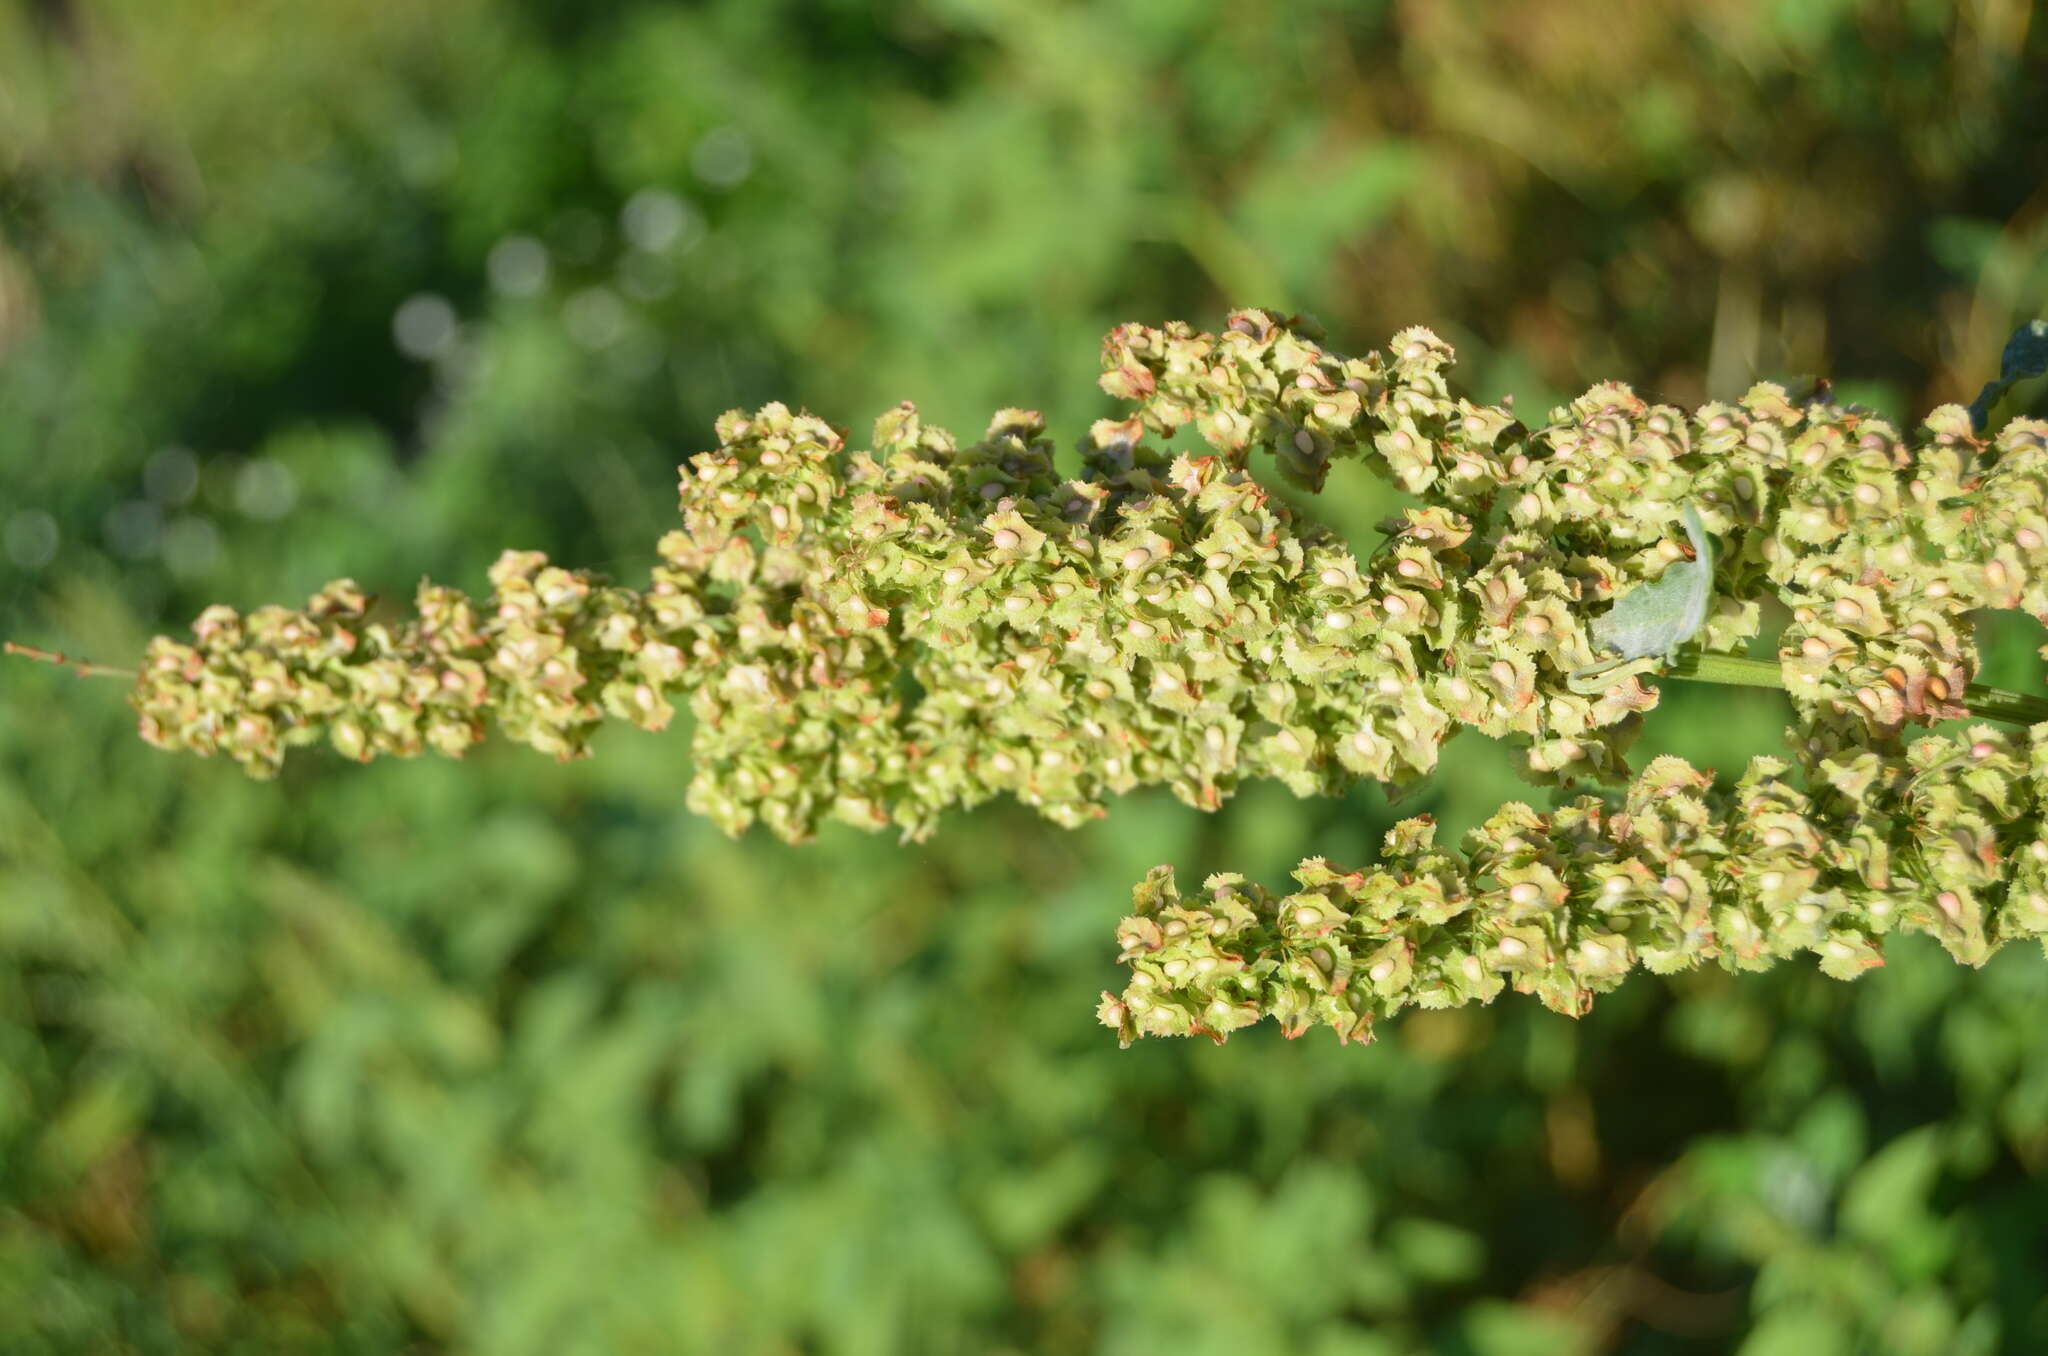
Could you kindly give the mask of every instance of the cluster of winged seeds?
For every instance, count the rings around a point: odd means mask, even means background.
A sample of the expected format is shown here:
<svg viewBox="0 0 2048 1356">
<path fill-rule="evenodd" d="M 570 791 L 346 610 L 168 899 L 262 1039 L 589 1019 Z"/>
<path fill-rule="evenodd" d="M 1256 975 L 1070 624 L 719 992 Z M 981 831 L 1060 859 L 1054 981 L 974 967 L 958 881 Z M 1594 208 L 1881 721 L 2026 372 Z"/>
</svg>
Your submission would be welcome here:
<svg viewBox="0 0 2048 1356">
<path fill-rule="evenodd" d="M 1374 1020 L 1410 1006 L 1433 1008 L 1490 1000 L 1506 987 L 1533 994 L 1554 1010 L 1578 1016 L 1638 964 L 1663 974 L 1712 960 L 1732 969 L 1762 969 L 1804 950 L 1817 953 L 1823 972 L 1847 980 L 1882 962 L 1881 939 L 1894 930 L 1931 934 L 1960 962 L 1979 965 L 2005 940 L 2048 937 L 2048 847 L 2038 823 L 2048 804 L 2048 726 L 2031 742 L 1978 726 L 1958 740 L 1927 736 L 1896 757 L 1869 750 L 1822 759 L 1811 795 L 1789 783 L 1783 760 L 1756 758 L 1731 794 L 1714 794 L 1709 779 L 1677 758 L 1654 759 L 1616 808 L 1590 796 L 1546 815 L 1512 804 L 1467 836 L 1461 852 L 1438 848 L 1428 820 L 1407 820 L 1392 832 L 1377 866 L 1347 873 L 1313 858 L 1296 870 L 1297 892 L 1279 898 L 1230 874 L 1211 877 L 1201 898 L 1182 900 L 1169 867 L 1154 870 L 1117 933 L 1132 979 L 1121 995 L 1105 994 L 1097 1015 L 1127 1042 L 1139 1035 L 1206 1034 L 1216 1038 L 1271 1014 L 1290 1036 L 1323 1022 L 1347 1040 L 1369 1040 Z"/>
<path fill-rule="evenodd" d="M 152 641 L 133 697 L 145 739 L 275 774 L 289 748 L 327 741 L 349 758 L 462 752 L 488 729 L 568 759 L 607 715 L 660 730 L 686 700 L 694 717 L 691 807 L 736 833 L 756 820 L 795 842 L 828 817 L 922 838 L 945 811 L 1007 792 L 1064 825 L 1102 814 L 1105 797 L 1159 782 L 1211 810 L 1249 776 L 1329 795 L 1367 777 L 1399 789 L 1431 771 L 1443 740 L 1467 727 L 1514 742 L 1538 782 L 1626 781 L 1625 752 L 1658 695 L 1623 668 L 1606 685 L 1596 622 L 1616 600 L 1688 560 L 1686 514 L 1712 536 L 1711 603 L 1690 644 L 1739 654 L 1771 595 L 1791 609 L 1779 663 L 1798 716 L 1787 760 L 1758 760 L 1728 795 L 1672 759 L 1653 762 L 1614 811 L 1589 798 L 1547 817 L 1512 805 L 1451 854 L 1410 820 L 1372 871 L 1345 874 L 1312 860 L 1284 899 L 1220 876 L 1192 908 L 1155 872 L 1119 934 L 1133 982 L 1101 1012 L 1123 1035 L 1221 1033 L 1270 1013 L 1291 1031 L 1320 1020 L 1355 1038 L 1398 1007 L 1488 998 L 1508 983 L 1572 1012 L 1633 966 L 1758 965 L 1803 947 L 1838 974 L 1877 962 L 1874 939 L 1895 926 L 1932 932 L 1972 962 L 2006 937 L 2048 931 L 2035 798 L 2046 755 L 1988 729 L 1909 742 L 1907 727 L 1971 716 L 1972 608 L 2048 608 L 2048 425 L 2018 420 L 1985 442 L 1959 407 L 1937 409 L 1911 444 L 1881 419 L 1765 385 L 1690 415 L 1599 385 L 1537 427 L 1449 393 L 1450 348 L 1424 329 L 1402 331 L 1386 352 L 1348 359 L 1321 346 L 1307 322 L 1243 310 L 1218 334 L 1125 325 L 1105 340 L 1103 387 L 1135 407 L 1082 439 L 1082 475 L 1062 479 L 1038 414 L 1008 409 L 968 448 L 903 405 L 878 421 L 871 450 L 849 451 L 837 429 L 777 404 L 718 421 L 719 446 L 683 467 L 680 516 L 646 588 L 632 591 L 513 550 L 493 567 L 488 600 L 424 583 L 411 619 L 380 621 L 352 582 L 329 585 L 303 611 L 207 609 L 188 642 Z M 1368 557 L 1291 512 L 1248 473 L 1254 452 L 1313 489 L 1338 459 L 1359 458 L 1419 499 Z M 1156 445 L 1191 423 L 1214 451 L 1174 456 Z"/>
</svg>

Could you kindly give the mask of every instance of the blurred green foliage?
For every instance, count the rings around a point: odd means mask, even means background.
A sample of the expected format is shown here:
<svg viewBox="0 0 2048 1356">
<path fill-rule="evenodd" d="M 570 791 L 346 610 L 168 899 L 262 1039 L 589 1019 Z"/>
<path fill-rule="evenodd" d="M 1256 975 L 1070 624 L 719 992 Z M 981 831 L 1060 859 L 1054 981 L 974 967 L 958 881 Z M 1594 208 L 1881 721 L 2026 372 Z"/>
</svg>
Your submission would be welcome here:
<svg viewBox="0 0 2048 1356">
<path fill-rule="evenodd" d="M 0 1340 L 6 1352 L 212 1351 L 1405 1353 L 2032 1351 L 2048 1346 L 2048 1056 L 2035 1038 L 2048 967 L 2018 952 L 1969 973 L 1923 943 L 1852 987 L 1805 970 L 1640 980 L 1576 1025 L 1525 1004 L 1415 1016 L 1365 1051 L 1259 1033 L 1118 1051 L 1091 1016 L 1127 885 L 1159 860 L 1274 879 L 1305 851 L 1364 861 L 1394 816 L 1376 795 L 1308 804 L 1265 786 L 1210 818 L 1153 795 L 1071 835 L 1002 805 L 913 850 L 838 830 L 808 849 L 723 839 L 681 811 L 681 739 L 612 732 L 591 762 L 559 767 L 517 752 L 363 769 L 307 758 L 275 785 L 142 747 L 117 689 L 15 662 L 0 673 Z M 723 409 L 783 397 L 855 428 L 904 397 L 966 433 L 999 405 L 1036 402 L 1073 434 L 1098 413 L 1092 342 L 1117 320 L 1215 319 L 1229 303 L 1308 308 L 1353 347 L 1424 322 L 1459 344 L 1473 389 L 1535 408 L 1603 377 L 1685 404 L 1770 376 L 1840 373 L 1844 392 L 1902 415 L 1976 391 L 2009 331 L 2048 301 L 2043 27 L 2025 1 L 1719 0 L 1707 5 L 955 0 L 578 4 L 577 0 L 0 0 L 0 634 L 118 662 L 211 602 L 294 601 L 333 574 L 403 597 L 423 571 L 472 588 L 505 545 L 635 575 L 671 514 L 673 470 Z M 1670 693 L 1644 749 L 1731 767 L 1779 735 L 1773 696 Z M 1459 831 L 1523 788 L 1495 749 L 1462 740 L 1419 807 Z M 1317 509 L 1367 542 L 1384 500 L 1340 483 Z M 2006 629 L 1986 678 L 2039 685 L 2030 636 Z"/>
</svg>

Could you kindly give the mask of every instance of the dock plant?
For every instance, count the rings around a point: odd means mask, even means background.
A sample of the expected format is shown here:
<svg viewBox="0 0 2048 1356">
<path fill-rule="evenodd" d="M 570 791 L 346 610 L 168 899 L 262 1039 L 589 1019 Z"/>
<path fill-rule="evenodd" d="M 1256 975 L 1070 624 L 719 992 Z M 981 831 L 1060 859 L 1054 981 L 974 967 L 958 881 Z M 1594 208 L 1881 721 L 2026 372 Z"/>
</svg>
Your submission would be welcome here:
<svg viewBox="0 0 2048 1356">
<path fill-rule="evenodd" d="M 274 777 L 292 751 L 325 746 L 349 759 L 461 754 L 492 734 L 570 760 L 608 719 L 659 731 L 689 708 L 693 770 L 687 804 L 734 834 L 757 823 L 794 844 L 831 819 L 922 840 L 952 812 L 1006 795 L 1069 827 L 1105 814 L 1113 797 L 1153 784 L 1213 812 L 1249 778 L 1275 778 L 1298 795 L 1335 795 L 1369 779 L 1398 797 L 1437 770 L 1444 742 L 1469 730 L 1507 742 L 1530 782 L 1556 788 L 1552 809 L 1510 803 L 1453 845 L 1423 816 L 1396 825 L 1377 860 L 1354 868 L 1311 857 L 1280 890 L 1221 873 L 1184 894 L 1169 866 L 1151 873 L 1113 935 L 1129 981 L 1098 1013 L 1120 1037 L 1227 1033 L 1270 1016 L 1291 1036 L 1319 1024 L 1358 1042 L 1400 1009 L 1487 1002 L 1510 988 L 1574 1015 L 1637 968 L 1761 970 L 1804 951 L 1842 980 L 1880 964 L 1890 934 L 1923 932 L 1970 966 L 2011 940 L 2048 936 L 2048 699 L 1980 687 L 1974 619 L 1986 609 L 2020 609 L 2048 622 L 2048 423 L 1986 424 L 2006 386 L 2041 367 L 2042 327 L 2021 331 L 1976 407 L 1940 406 L 1916 428 L 1770 382 L 1688 413 L 1605 382 L 1537 421 L 1454 393 L 1450 346 L 1421 327 L 1356 358 L 1331 350 L 1311 321 L 1245 309 L 1216 331 L 1125 324 L 1104 340 L 1101 386 L 1125 406 L 1079 439 L 1080 475 L 1061 475 L 1042 416 L 1008 408 L 966 443 L 902 405 L 879 418 L 865 449 L 823 419 L 776 404 L 718 419 L 716 444 L 681 467 L 679 519 L 646 583 L 628 587 L 519 549 L 498 558 L 485 598 L 424 582 L 405 616 L 340 579 L 299 608 L 205 609 L 186 638 L 158 637 L 142 656 L 132 697 L 143 739 Z M 1793 715 L 1782 746 L 1724 783 L 1672 756 L 1631 763 L 1630 749 L 1671 678 L 1782 687 Z M 1359 462 L 1410 500 L 1367 554 L 1293 509 L 1262 474 L 1314 492 L 1343 463 Z M 1773 600 L 1775 653 L 1752 658 Z"/>
</svg>

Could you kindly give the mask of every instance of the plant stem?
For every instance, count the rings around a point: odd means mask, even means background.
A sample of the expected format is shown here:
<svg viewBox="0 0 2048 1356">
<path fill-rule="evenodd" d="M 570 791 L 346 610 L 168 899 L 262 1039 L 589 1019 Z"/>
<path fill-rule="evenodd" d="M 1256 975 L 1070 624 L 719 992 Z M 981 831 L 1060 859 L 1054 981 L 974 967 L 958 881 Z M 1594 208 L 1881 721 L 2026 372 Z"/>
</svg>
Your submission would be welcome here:
<svg viewBox="0 0 2048 1356">
<path fill-rule="evenodd" d="M 1779 664 L 1774 661 L 1714 653 L 1694 653 L 1683 654 L 1673 666 L 1659 676 L 1728 685 L 1774 688 L 1782 690 L 1784 685 Z"/>
<path fill-rule="evenodd" d="M 0 643 L 0 653 L 20 656 L 61 667 L 70 668 L 78 677 L 117 677 L 132 682 L 137 679 L 135 670 L 95 664 L 83 659 L 74 659 L 59 652 L 43 650 L 11 641 Z"/>
<path fill-rule="evenodd" d="M 1965 700 L 1973 715 L 1985 719 L 2026 726 L 2048 721 L 2048 700 L 1972 683 L 1966 690 Z"/>
<path fill-rule="evenodd" d="M 1684 656 L 1660 676 L 1676 679 L 1733 685 L 1784 689 L 1780 666 L 1775 661 L 1720 654 L 1697 653 Z M 1980 684 L 1969 684 L 1964 700 L 1974 718 L 2028 726 L 2048 720 L 2048 698 L 2017 693 Z"/>
</svg>

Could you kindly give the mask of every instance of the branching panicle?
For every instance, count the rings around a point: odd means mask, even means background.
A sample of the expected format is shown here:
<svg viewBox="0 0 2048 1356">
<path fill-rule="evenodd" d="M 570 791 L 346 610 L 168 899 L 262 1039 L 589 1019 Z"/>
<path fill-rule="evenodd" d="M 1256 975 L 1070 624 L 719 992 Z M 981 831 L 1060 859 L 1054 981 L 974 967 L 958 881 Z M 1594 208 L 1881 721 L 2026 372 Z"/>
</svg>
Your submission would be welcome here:
<svg viewBox="0 0 2048 1356">
<path fill-rule="evenodd" d="M 1509 984 L 1574 1013 L 1633 966 L 1759 965 L 1804 948 L 1844 976 L 1878 961 L 1877 940 L 1898 927 L 1933 932 L 1963 961 L 2044 927 L 2036 793 L 2040 748 L 1980 727 L 1961 742 L 1905 738 L 1909 727 L 1972 716 L 1973 608 L 2021 608 L 2048 620 L 2048 424 L 2017 420 L 1986 441 L 1960 406 L 1936 409 L 1913 440 L 1853 407 L 1794 403 L 1772 383 L 1691 415 L 1600 384 L 1531 431 L 1511 411 L 1451 395 L 1449 346 L 1420 328 L 1359 359 L 1329 352 L 1306 322 L 1243 310 L 1218 333 L 1124 325 L 1105 340 L 1102 386 L 1134 407 L 1081 440 L 1082 476 L 1061 478 L 1038 414 L 1006 409 L 965 449 L 906 404 L 879 419 L 867 452 L 818 419 L 775 405 L 718 421 L 719 446 L 682 467 L 680 518 L 645 589 L 628 590 L 515 550 L 500 557 L 486 601 L 423 583 L 410 620 L 376 622 L 354 584 L 331 584 L 304 611 L 207 609 L 189 642 L 153 641 L 133 694 L 145 739 L 275 774 L 289 748 L 326 741 L 349 757 L 463 752 L 489 729 L 568 759 L 606 716 L 660 730 L 684 701 L 694 714 L 692 807 L 734 832 L 757 820 L 795 842 L 828 817 L 923 837 L 945 812 L 1007 792 L 1066 825 L 1101 814 L 1106 797 L 1154 783 L 1213 810 L 1246 778 L 1275 777 L 1299 794 L 1336 793 L 1365 777 L 1402 789 L 1434 769 L 1442 742 L 1466 727 L 1511 741 L 1537 782 L 1628 781 L 1625 753 L 1658 694 L 1637 679 L 1668 656 L 1607 650 L 1614 602 L 1686 561 L 1682 619 L 1656 634 L 1708 658 L 1740 654 L 1770 596 L 1790 609 L 1778 671 L 1797 713 L 1788 760 L 1758 760 L 1729 796 L 1674 760 L 1657 760 L 1630 784 L 1619 812 L 1588 798 L 1547 816 L 1513 805 L 1452 853 L 1411 820 L 1365 873 L 1308 862 L 1284 899 L 1222 876 L 1191 906 L 1155 875 L 1121 935 L 1133 983 L 1102 1012 L 1124 1035 L 1226 1031 L 1270 1013 L 1291 1032 L 1324 1021 L 1353 1038 L 1399 1007 L 1485 999 Z M 1293 514 L 1250 475 L 1264 455 L 1291 481 L 1319 488 L 1335 462 L 1356 458 L 1419 499 L 1368 557 Z M 1150 442 L 1191 424 L 1214 451 L 1172 456 Z"/>
</svg>

